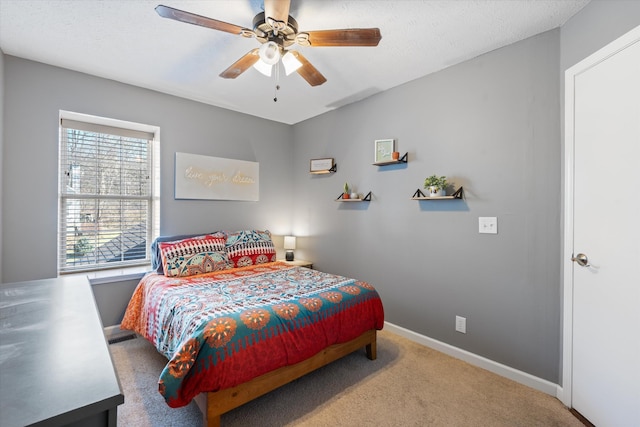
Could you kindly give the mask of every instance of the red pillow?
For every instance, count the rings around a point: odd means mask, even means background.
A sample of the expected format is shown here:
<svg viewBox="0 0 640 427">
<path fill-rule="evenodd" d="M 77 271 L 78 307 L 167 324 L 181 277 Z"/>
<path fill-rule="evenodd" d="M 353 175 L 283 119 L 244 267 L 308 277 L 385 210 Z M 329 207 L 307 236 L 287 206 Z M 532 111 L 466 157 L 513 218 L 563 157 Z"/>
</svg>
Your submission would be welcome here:
<svg viewBox="0 0 640 427">
<path fill-rule="evenodd" d="M 243 230 L 227 234 L 226 249 L 229 257 L 235 267 L 240 267 L 259 264 L 276 261 L 276 250 L 271 238 L 271 233 L 267 230 L 263 231 L 257 230 Z"/>
</svg>

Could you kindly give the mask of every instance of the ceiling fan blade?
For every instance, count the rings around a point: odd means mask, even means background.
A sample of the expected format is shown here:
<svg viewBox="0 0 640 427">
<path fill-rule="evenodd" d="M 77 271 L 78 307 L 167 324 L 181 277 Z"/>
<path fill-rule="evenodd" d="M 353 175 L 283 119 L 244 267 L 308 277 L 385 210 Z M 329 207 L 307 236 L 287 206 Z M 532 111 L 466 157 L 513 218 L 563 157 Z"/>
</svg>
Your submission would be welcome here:
<svg viewBox="0 0 640 427">
<path fill-rule="evenodd" d="M 297 51 L 292 50 L 288 51 L 295 56 L 302 64 L 302 66 L 296 70 L 298 74 L 302 76 L 311 86 L 316 86 L 321 85 L 327 81 L 325 77 L 301 54 Z"/>
<path fill-rule="evenodd" d="M 170 7 L 162 5 L 158 5 L 155 9 L 158 14 L 162 17 L 172 19 L 181 22 L 187 23 L 234 34 L 242 34 L 244 29 L 243 27 L 195 14 Z"/>
<path fill-rule="evenodd" d="M 282 22 L 285 26 L 288 21 L 290 6 L 290 0 L 264 0 L 265 19 L 271 18 L 275 21 Z"/>
<path fill-rule="evenodd" d="M 260 49 L 256 48 L 246 54 L 242 57 L 220 74 L 220 78 L 221 77 L 229 79 L 234 79 L 240 75 L 256 63 L 259 59 L 258 50 Z"/>
<path fill-rule="evenodd" d="M 308 34 L 308 41 L 311 46 L 377 46 L 381 39 L 381 34 L 379 28 L 368 28 L 366 29 L 346 29 L 332 30 L 306 31 L 298 35 L 298 37 Z"/>
</svg>

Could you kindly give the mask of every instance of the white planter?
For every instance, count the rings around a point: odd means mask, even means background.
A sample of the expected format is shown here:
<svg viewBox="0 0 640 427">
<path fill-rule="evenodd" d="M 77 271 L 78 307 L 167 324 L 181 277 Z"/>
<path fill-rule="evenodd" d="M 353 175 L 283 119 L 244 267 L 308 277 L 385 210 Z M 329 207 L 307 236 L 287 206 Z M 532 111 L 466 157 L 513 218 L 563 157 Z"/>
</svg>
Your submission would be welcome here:
<svg viewBox="0 0 640 427">
<path fill-rule="evenodd" d="M 433 187 L 428 187 L 429 195 L 429 197 L 441 197 L 445 195 L 446 193 L 444 189 L 439 189 L 436 187 L 431 186 Z"/>
</svg>

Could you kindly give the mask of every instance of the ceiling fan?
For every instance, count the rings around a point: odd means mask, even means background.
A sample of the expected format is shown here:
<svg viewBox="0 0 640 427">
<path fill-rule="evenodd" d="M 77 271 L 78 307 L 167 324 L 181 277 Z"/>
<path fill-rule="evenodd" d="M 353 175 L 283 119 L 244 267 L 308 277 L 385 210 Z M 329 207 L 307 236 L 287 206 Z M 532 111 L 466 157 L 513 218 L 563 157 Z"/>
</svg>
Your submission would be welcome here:
<svg viewBox="0 0 640 427">
<path fill-rule="evenodd" d="M 297 21 L 289 14 L 290 0 L 264 0 L 264 12 L 258 13 L 253 19 L 253 30 L 159 4 L 154 10 L 162 17 L 250 38 L 256 38 L 262 45 L 258 48 L 252 49 L 219 75 L 224 78 L 234 79 L 253 66 L 265 74 L 270 75 L 273 66 L 282 60 L 287 76 L 294 70 L 312 86 L 320 85 L 326 82 L 326 78 L 298 51 L 289 49 L 294 44 L 313 47 L 330 46 L 377 46 L 382 37 L 378 28 L 324 30 L 299 32 Z"/>
</svg>

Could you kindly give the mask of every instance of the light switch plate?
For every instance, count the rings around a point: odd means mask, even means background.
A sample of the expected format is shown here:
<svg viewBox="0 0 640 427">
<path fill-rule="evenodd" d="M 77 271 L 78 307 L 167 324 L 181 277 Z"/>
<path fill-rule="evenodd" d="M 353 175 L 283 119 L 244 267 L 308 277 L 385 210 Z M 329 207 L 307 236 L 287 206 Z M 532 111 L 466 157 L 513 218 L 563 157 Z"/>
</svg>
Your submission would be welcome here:
<svg viewBox="0 0 640 427">
<path fill-rule="evenodd" d="M 492 234 L 498 234 L 497 225 L 497 217 L 479 217 L 479 233 Z"/>
</svg>

